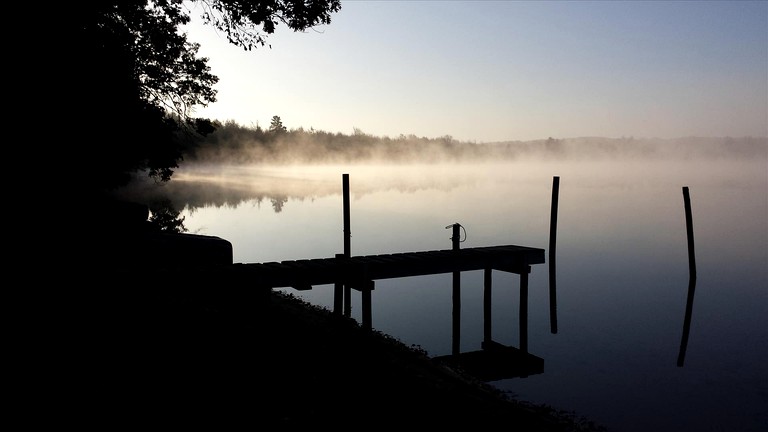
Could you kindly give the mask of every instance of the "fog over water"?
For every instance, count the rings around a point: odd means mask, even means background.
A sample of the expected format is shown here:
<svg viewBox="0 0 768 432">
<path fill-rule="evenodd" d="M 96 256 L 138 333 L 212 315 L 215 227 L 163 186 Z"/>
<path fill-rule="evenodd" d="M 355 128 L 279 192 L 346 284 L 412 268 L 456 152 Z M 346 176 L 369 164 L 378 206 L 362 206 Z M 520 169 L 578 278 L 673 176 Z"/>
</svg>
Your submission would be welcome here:
<svg viewBox="0 0 768 432">
<path fill-rule="evenodd" d="M 546 163 L 566 169 L 573 163 L 575 174 L 588 182 L 599 182 L 605 179 L 592 177 L 596 170 L 623 170 L 632 163 L 637 173 L 647 181 L 680 174 L 680 169 L 696 172 L 702 168 L 696 162 L 710 161 L 719 163 L 707 164 L 707 169 L 726 173 L 745 161 L 768 158 L 768 138 L 698 138 L 694 137 L 675 139 L 593 138 L 554 139 L 480 144 L 457 142 L 446 137 L 449 148 L 434 143 L 412 142 L 416 137 L 402 137 L 402 142 L 372 137 L 360 133 L 363 151 L 350 151 L 354 144 L 341 148 L 337 145 L 313 142 L 310 135 L 292 133 L 289 138 L 266 145 L 256 142 L 225 155 L 203 151 L 181 164 L 170 183 L 161 185 L 142 180 L 122 194 L 140 201 L 163 197 L 171 200 L 178 209 L 210 206 L 235 205 L 246 200 L 297 199 L 315 198 L 339 193 L 339 175 L 343 172 L 355 175 L 355 187 L 352 192 L 359 195 L 372 191 L 391 189 L 410 191 L 421 189 L 448 189 L 501 175 L 513 175 L 520 181 L 531 181 L 539 163 Z M 226 148 L 233 145 L 218 138 L 216 145 Z M 372 140 L 377 144 L 366 146 Z"/>
</svg>

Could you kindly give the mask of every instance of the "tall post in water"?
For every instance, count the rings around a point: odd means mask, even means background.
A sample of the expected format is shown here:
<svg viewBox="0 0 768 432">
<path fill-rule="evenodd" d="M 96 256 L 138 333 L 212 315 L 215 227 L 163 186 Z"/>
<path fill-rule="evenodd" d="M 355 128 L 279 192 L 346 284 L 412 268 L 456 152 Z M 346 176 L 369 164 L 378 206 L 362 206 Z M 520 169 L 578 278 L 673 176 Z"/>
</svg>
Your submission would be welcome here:
<svg viewBox="0 0 768 432">
<path fill-rule="evenodd" d="M 351 257 L 351 253 L 350 246 L 351 242 L 350 223 L 350 213 L 349 190 L 349 174 L 344 173 L 343 176 L 343 219 L 344 249 L 344 255 L 347 259 Z"/>
<path fill-rule="evenodd" d="M 551 333 L 556 334 L 558 330 L 557 320 L 556 285 L 556 244 L 557 222 L 558 199 L 559 193 L 559 176 L 554 176 L 553 179 L 550 228 L 549 251 L 549 285 L 550 307 L 550 319 Z"/>
<path fill-rule="evenodd" d="M 351 250 L 350 213 L 349 180 L 349 174 L 345 173 L 342 178 L 343 182 L 343 227 L 344 249 L 343 256 L 348 260 L 351 256 Z M 348 283 L 343 286 L 344 308 L 344 316 L 349 317 L 351 316 L 351 288 Z"/>
<path fill-rule="evenodd" d="M 689 334 L 696 281 L 696 269 L 694 247 L 694 239 L 693 232 L 692 215 L 690 203 L 689 189 L 687 186 L 682 188 L 684 198 L 684 202 L 686 223 L 689 264 L 689 282 L 683 331 L 679 353 L 677 361 L 677 367 L 683 367 Z"/>
<path fill-rule="evenodd" d="M 453 306 L 452 315 L 452 330 L 453 334 L 452 341 L 452 354 L 456 356 L 460 354 L 460 315 L 461 309 L 460 276 L 460 272 L 454 270 L 453 274 L 452 297 Z M 460 247 L 460 224 L 454 223 L 452 226 L 452 251 L 458 251 Z"/>
</svg>

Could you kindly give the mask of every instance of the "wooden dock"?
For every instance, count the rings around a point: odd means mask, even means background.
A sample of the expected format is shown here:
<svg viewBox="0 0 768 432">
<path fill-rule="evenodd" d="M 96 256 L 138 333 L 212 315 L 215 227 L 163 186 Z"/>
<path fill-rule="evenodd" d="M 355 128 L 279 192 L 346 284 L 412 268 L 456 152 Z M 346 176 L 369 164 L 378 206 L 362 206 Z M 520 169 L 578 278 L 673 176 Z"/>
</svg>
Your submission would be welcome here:
<svg viewBox="0 0 768 432">
<path fill-rule="evenodd" d="M 452 250 L 441 250 L 347 257 L 341 254 L 331 258 L 291 260 L 278 262 L 254 263 L 240 263 L 234 265 L 236 271 L 246 277 L 249 283 L 261 287 L 276 288 L 289 287 L 299 290 L 309 290 L 314 285 L 343 283 L 361 291 L 374 280 L 489 269 L 517 273 L 528 273 L 531 265 L 544 263 L 544 249 L 510 245 L 503 245 Z"/>
<path fill-rule="evenodd" d="M 503 245 L 460 249 L 460 224 L 455 223 L 445 228 L 453 228 L 452 249 L 359 256 L 352 256 L 350 250 L 350 233 L 349 176 L 344 173 L 342 180 L 344 228 L 344 252 L 328 258 L 291 260 L 278 262 L 250 263 L 239 263 L 229 266 L 229 275 L 248 286 L 258 288 L 254 292 L 268 293 L 275 288 L 293 288 L 299 290 L 308 290 L 317 285 L 334 285 L 334 305 L 333 312 L 351 316 L 351 288 L 362 293 L 362 328 L 372 330 L 372 294 L 376 280 L 453 273 L 453 305 L 452 340 L 453 346 L 450 361 L 457 365 L 479 370 L 486 364 L 486 373 L 477 372 L 489 380 L 503 377 L 524 376 L 543 372 L 543 360 L 528 353 L 528 276 L 532 265 L 545 263 L 544 249 L 514 245 Z M 494 270 L 518 274 L 520 299 L 519 320 L 519 348 L 506 347 L 493 341 L 491 335 L 491 321 L 492 274 Z M 461 313 L 460 272 L 484 270 L 484 331 L 481 351 L 461 354 L 460 349 L 460 319 Z"/>
<path fill-rule="evenodd" d="M 543 360 L 528 353 L 527 323 L 528 319 L 528 276 L 532 265 L 545 263 L 544 249 L 512 245 L 495 246 L 348 257 L 341 253 L 332 258 L 292 260 L 277 262 L 234 264 L 233 268 L 239 280 L 248 281 L 249 285 L 264 288 L 293 288 L 299 290 L 308 290 L 317 285 L 334 284 L 334 312 L 350 316 L 351 309 L 350 290 L 354 289 L 362 293 L 362 327 L 368 330 L 372 329 L 372 292 L 377 280 L 449 273 L 453 274 L 453 299 L 452 364 L 475 370 L 480 379 L 499 379 L 503 377 L 526 376 L 543 372 Z M 491 339 L 491 315 L 492 279 L 491 274 L 494 269 L 520 275 L 519 348 L 504 347 Z M 484 336 L 481 351 L 460 354 L 460 272 L 484 270 Z M 485 367 L 485 373 L 478 372 Z"/>
</svg>

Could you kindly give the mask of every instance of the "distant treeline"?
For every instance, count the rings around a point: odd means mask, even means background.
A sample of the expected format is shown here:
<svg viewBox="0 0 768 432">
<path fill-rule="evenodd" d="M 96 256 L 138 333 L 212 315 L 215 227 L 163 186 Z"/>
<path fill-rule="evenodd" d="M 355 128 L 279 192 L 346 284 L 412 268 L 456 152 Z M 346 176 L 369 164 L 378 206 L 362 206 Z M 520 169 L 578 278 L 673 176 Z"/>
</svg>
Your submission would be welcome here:
<svg viewBox="0 0 768 432">
<path fill-rule="evenodd" d="M 386 161 L 395 163 L 426 162 L 433 163 L 512 160 L 526 158 L 589 159 L 622 158 L 629 157 L 636 158 L 743 158 L 768 157 L 768 137 L 691 137 L 668 139 L 623 137 L 619 138 L 589 137 L 556 139 L 551 137 L 538 140 L 483 143 L 457 141 L 450 136 L 431 138 L 403 135 L 394 138 L 373 136 L 354 128 L 352 135 L 302 128 L 287 130 L 276 116 L 270 129 L 242 126 L 232 121 L 217 124 L 217 130 L 187 149 L 183 158 L 186 163 L 245 163 L 357 163 Z"/>
</svg>

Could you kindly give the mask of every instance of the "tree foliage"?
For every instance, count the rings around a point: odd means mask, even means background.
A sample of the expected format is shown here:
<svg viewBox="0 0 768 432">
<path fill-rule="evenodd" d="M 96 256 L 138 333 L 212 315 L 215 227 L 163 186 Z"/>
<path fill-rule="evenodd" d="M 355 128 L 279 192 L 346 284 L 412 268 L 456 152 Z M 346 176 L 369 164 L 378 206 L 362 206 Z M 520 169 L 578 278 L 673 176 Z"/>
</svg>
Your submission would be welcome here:
<svg viewBox="0 0 768 432">
<path fill-rule="evenodd" d="M 190 3 L 200 3 L 204 22 L 224 31 L 229 41 L 247 50 L 263 44 L 281 22 L 295 31 L 330 22 L 331 13 L 341 10 L 339 0 L 272 0 L 256 1 L 234 0 L 198 0 L 187 2 L 180 0 L 108 0 L 96 2 L 78 2 L 68 6 L 67 16 L 72 18 L 60 35 L 66 54 L 64 73 L 54 78 L 65 91 L 55 103 L 64 103 L 71 107 L 63 110 L 67 132 L 79 137 L 73 149 L 74 175 L 78 189 L 110 190 L 126 184 L 135 173 L 145 172 L 159 181 L 169 180 L 187 148 L 214 130 L 213 122 L 192 116 L 194 108 L 215 102 L 217 77 L 212 74 L 205 58 L 198 55 L 199 45 L 189 42 L 179 28 L 190 21 Z"/>
<path fill-rule="evenodd" d="M 227 0 L 205 1 L 200 1 L 205 11 L 202 16 L 205 23 L 212 25 L 225 34 L 229 42 L 248 50 L 265 45 L 268 35 L 272 34 L 281 22 L 293 31 L 301 31 L 318 25 L 331 23 L 331 15 L 341 9 L 340 0 L 277 0 L 259 1 Z"/>
</svg>

